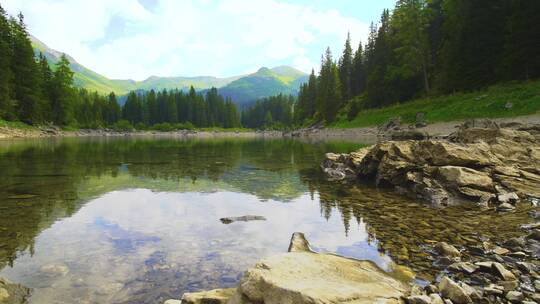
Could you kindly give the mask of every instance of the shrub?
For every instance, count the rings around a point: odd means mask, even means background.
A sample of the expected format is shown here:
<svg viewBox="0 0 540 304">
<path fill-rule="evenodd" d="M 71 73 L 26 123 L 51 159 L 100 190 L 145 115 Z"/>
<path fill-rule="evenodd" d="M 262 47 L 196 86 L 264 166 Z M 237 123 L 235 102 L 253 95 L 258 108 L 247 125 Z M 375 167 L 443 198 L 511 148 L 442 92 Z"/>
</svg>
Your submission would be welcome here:
<svg viewBox="0 0 540 304">
<path fill-rule="evenodd" d="M 111 127 L 115 130 L 122 131 L 132 131 L 134 128 L 132 124 L 129 121 L 125 120 L 121 120 L 117 122 Z"/>
</svg>

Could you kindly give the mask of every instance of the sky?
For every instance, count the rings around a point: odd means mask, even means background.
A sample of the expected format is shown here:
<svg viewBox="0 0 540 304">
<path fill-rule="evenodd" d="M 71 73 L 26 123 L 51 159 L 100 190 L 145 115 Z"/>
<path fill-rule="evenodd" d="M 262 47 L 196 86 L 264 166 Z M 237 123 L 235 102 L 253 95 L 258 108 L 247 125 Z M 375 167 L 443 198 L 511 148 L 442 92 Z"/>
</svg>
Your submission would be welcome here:
<svg viewBox="0 0 540 304">
<path fill-rule="evenodd" d="M 392 9 L 396 0 L 185 0 L 2 0 L 2 6 L 13 16 L 22 10 L 30 33 L 53 49 L 69 54 L 84 66 L 110 78 L 142 80 L 152 76 L 199 76 L 204 75 L 222 77 L 251 73 L 263 66 L 270 67 L 289 65 L 306 72 L 319 66 L 321 54 L 329 46 L 337 58 L 341 52 L 348 32 L 350 32 L 354 48 L 367 38 L 369 25 L 373 21 L 377 21 L 384 7 Z"/>
</svg>

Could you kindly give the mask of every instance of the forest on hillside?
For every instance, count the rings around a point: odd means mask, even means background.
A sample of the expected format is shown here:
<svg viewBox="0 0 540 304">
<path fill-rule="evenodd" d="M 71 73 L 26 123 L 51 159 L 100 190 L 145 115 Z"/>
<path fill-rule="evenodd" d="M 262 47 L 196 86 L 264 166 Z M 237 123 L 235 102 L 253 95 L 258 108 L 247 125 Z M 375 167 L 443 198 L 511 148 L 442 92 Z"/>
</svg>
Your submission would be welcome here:
<svg viewBox="0 0 540 304">
<path fill-rule="evenodd" d="M 323 121 L 327 123 L 355 118 L 361 110 L 385 107 L 417 98 L 477 90 L 500 82 L 525 81 L 540 78 L 540 23 L 536 20 L 540 13 L 540 1 L 520 0 L 398 0 L 393 10 L 384 10 L 378 23 L 372 23 L 368 40 L 353 50 L 350 37 L 346 40 L 343 52 L 336 60 L 329 47 L 322 57 L 319 74 L 312 72 L 307 83 L 302 85 L 298 96 L 279 95 L 258 100 L 250 107 L 240 111 L 232 100 L 223 98 L 213 89 L 203 92 L 171 90 L 131 92 L 122 106 L 114 94 L 104 96 L 74 87 L 70 61 L 64 56 L 53 67 L 43 55 L 34 53 L 22 14 L 11 18 L 0 5 L 0 119 L 36 125 L 47 124 L 85 128 L 98 128 L 118 126 L 125 129 L 158 127 L 164 129 L 203 127 L 235 128 L 239 127 L 280 129 L 306 125 Z"/>
<path fill-rule="evenodd" d="M 337 119 L 355 118 L 358 112 L 365 109 L 384 107 L 421 97 L 475 90 L 500 82 L 513 81 L 526 81 L 540 77 L 540 5 L 540 1 L 520 0 L 398 0 L 393 11 L 384 10 L 378 23 L 371 23 L 368 41 L 353 50 L 349 37 L 340 58 L 335 60 L 329 47 L 322 58 L 319 76 L 312 72 L 308 82 L 301 87 L 295 111 L 295 121 L 300 124 L 308 124 L 317 121 L 333 122 Z"/>
<path fill-rule="evenodd" d="M 152 128 L 165 131 L 176 129 L 184 129 L 212 127 L 225 128 L 240 128 L 243 120 L 246 126 L 272 128 L 287 126 L 292 123 L 292 110 L 295 98 L 291 96 L 278 96 L 256 102 L 255 106 L 241 114 L 234 102 L 219 95 L 217 89 L 213 88 L 204 92 L 196 92 L 193 87 L 186 93 L 180 90 L 146 91 L 129 92 L 125 103 L 121 105 L 117 96 L 113 93 L 107 96 L 73 87 L 73 72 L 70 68 L 70 61 L 63 55 L 57 64 L 52 66 L 42 54 L 36 55 L 32 47 L 22 13 L 15 18 L 9 16 L 0 5 L 0 119 L 12 121 L 21 121 L 31 125 L 48 124 L 85 128 L 98 128 L 111 127 L 126 130 L 135 128 L 140 129 Z M 258 114 L 263 104 L 265 111 L 260 119 Z M 273 114 L 275 118 L 267 118 Z"/>
</svg>

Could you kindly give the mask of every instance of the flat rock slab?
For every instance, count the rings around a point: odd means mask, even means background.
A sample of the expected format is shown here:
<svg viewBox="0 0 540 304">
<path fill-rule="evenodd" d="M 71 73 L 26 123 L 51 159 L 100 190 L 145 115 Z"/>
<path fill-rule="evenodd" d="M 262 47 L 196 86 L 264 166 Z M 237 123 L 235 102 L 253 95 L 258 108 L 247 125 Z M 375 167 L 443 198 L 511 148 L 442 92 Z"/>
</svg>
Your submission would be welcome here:
<svg viewBox="0 0 540 304">
<path fill-rule="evenodd" d="M 217 289 L 213 290 L 194 293 L 185 293 L 182 298 L 182 300 L 175 303 L 176 300 L 168 300 L 169 303 L 165 302 L 165 304 L 226 304 L 236 291 L 235 287 L 230 289 Z"/>
<path fill-rule="evenodd" d="M 234 296 L 229 303 L 234 304 L 262 303 L 269 304 L 345 303 L 349 304 L 376 303 L 402 303 L 400 298 L 407 294 L 409 288 L 405 283 L 393 278 L 370 262 L 350 259 L 330 254 L 321 254 L 306 252 L 291 252 L 264 259 L 253 268 L 247 271 Z"/>
<path fill-rule="evenodd" d="M 229 217 L 221 218 L 220 221 L 224 224 L 230 224 L 236 222 L 240 222 L 259 221 L 266 221 L 266 218 L 262 216 L 252 215 L 248 215 L 244 216 L 234 217 Z"/>
</svg>

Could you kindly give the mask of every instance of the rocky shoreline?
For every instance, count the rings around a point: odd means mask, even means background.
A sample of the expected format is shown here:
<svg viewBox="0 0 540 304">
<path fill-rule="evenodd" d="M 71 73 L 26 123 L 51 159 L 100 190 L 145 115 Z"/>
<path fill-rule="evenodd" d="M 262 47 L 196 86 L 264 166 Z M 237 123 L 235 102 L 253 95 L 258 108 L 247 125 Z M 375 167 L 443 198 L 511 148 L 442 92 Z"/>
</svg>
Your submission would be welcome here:
<svg viewBox="0 0 540 304">
<path fill-rule="evenodd" d="M 377 186 L 392 188 L 402 194 L 437 205 L 452 205 L 467 202 L 473 202 L 487 207 L 495 206 L 502 211 L 512 210 L 517 202 L 523 200 L 537 205 L 540 199 L 540 125 L 528 125 L 516 124 L 501 126 L 489 121 L 485 121 L 481 124 L 465 124 L 457 131 L 442 139 L 391 141 L 384 141 L 349 154 L 338 154 L 328 153 L 321 167 L 331 180 L 359 180 L 374 181 Z"/>
<path fill-rule="evenodd" d="M 164 304 L 203 304 L 207 303 L 220 304 L 243 304 L 264 303 L 268 304 L 307 303 L 369 303 L 392 304 L 402 303 L 402 298 L 410 292 L 410 284 L 383 271 L 371 262 L 351 259 L 331 254 L 323 254 L 313 252 L 303 234 L 297 232 L 292 236 L 288 252 L 283 254 L 264 259 L 246 272 L 237 288 L 229 289 L 220 289 L 202 292 L 184 294 L 181 300 L 168 300 Z"/>
<path fill-rule="evenodd" d="M 163 131 L 121 131 L 110 129 L 82 129 L 75 131 L 66 131 L 56 127 L 44 127 L 24 129 L 19 129 L 0 127 L 0 140 L 5 139 L 34 138 L 78 137 L 165 137 L 188 138 L 277 138 L 281 138 L 283 133 L 280 131 L 249 131 L 245 132 L 229 131 L 212 131 L 182 130 L 165 132 Z"/>
<path fill-rule="evenodd" d="M 460 204 L 478 204 L 485 208 L 493 208 L 500 212 L 498 220 L 503 220 L 506 213 L 513 212 L 517 204 L 531 204 L 537 207 L 540 197 L 540 125 L 513 123 L 499 124 L 492 121 L 484 120 L 465 123 L 455 132 L 442 139 L 425 138 L 421 140 L 385 141 L 349 154 L 328 154 L 321 167 L 330 180 L 346 182 L 375 182 L 377 186 L 392 188 L 402 194 L 440 206 Z M 433 267 L 440 270 L 436 280 L 422 286 L 415 286 L 410 295 L 405 299 L 407 303 L 455 303 L 540 303 L 540 211 L 530 211 L 529 216 L 534 219 L 534 223 L 515 228 L 521 231 L 521 236 L 493 244 L 488 240 L 480 241 L 477 246 L 457 248 L 450 244 L 440 243 L 426 246 L 432 255 Z"/>
</svg>

